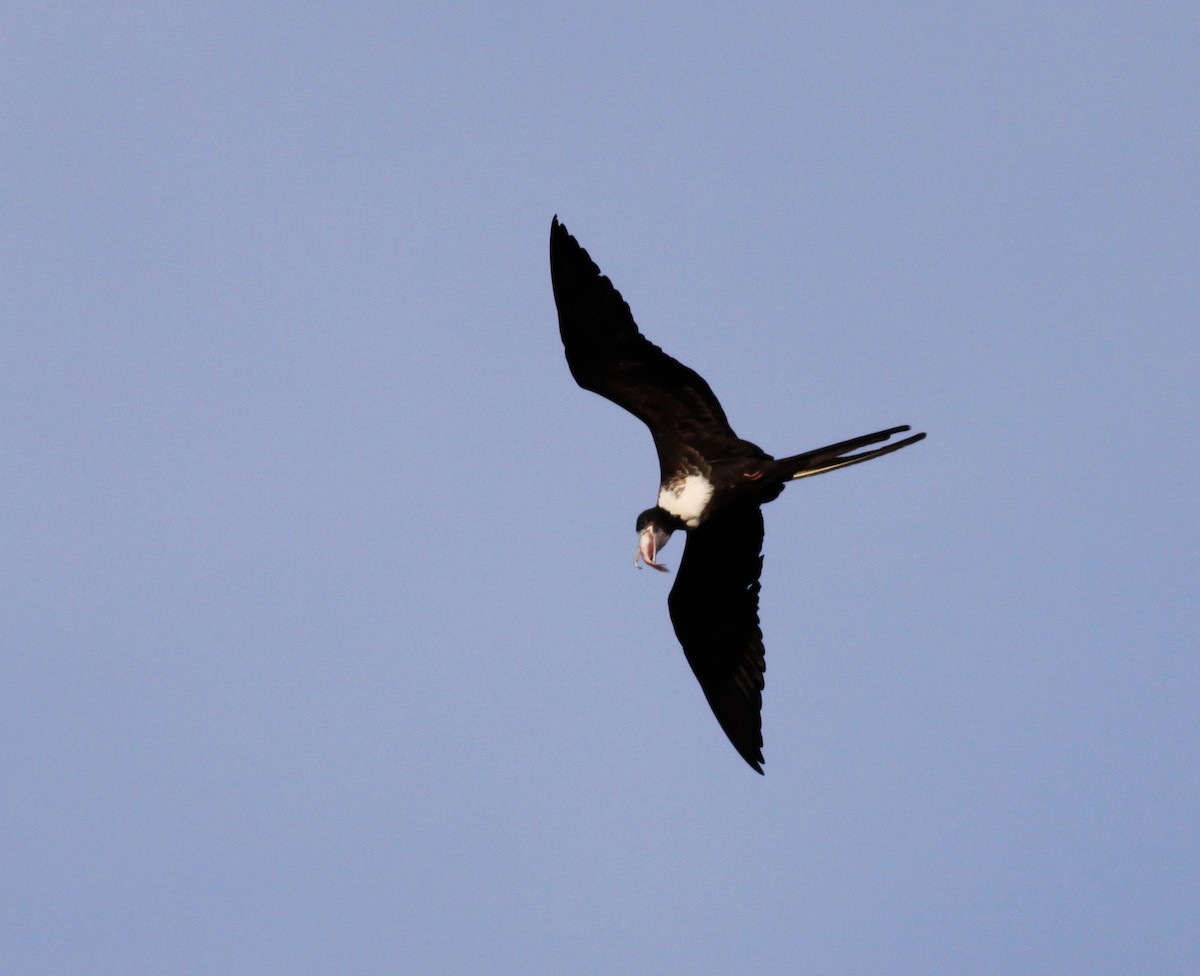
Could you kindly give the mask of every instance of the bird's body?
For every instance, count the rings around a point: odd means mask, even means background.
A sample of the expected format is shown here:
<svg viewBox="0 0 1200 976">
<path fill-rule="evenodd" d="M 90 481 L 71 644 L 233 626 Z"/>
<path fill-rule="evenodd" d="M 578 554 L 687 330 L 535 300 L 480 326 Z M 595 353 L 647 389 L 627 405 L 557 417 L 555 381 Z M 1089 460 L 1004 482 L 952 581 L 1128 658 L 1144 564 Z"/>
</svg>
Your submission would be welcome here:
<svg viewBox="0 0 1200 976">
<path fill-rule="evenodd" d="M 643 421 L 651 431 L 660 462 L 660 486 L 657 504 L 638 517 L 639 550 L 636 560 L 663 571 L 655 558 L 673 531 L 685 530 L 689 538 L 668 605 L 677 637 L 721 727 L 747 763 L 762 773 L 761 698 L 765 657 L 757 612 L 763 531 L 761 506 L 779 496 L 789 481 L 866 461 L 923 439 L 923 432 L 870 451 L 850 453 L 910 429 L 900 426 L 779 460 L 734 433 L 720 404 L 704 379 L 648 341 L 639 331 L 626 302 L 556 217 L 551 225 L 550 256 L 552 284 L 568 366 L 579 385 L 622 406 Z"/>
</svg>

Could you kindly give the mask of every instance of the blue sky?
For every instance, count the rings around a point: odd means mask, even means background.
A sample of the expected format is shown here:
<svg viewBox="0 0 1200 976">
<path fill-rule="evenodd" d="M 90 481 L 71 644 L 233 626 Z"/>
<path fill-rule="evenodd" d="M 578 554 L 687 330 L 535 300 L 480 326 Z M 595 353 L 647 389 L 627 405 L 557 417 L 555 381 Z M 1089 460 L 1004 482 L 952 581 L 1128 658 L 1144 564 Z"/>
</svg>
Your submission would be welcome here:
<svg viewBox="0 0 1200 976">
<path fill-rule="evenodd" d="M 0 389 L 0 742 L 5 798 L 0 848 L 0 970 L 22 973 L 1189 973 L 1200 965 L 1197 454 L 1200 20 L 1188 3 L 617 5 L 12 5 L 0 13 L 2 126 Z M 762 614 L 768 652 L 763 779 L 726 744 L 679 652 L 665 610 L 670 579 L 632 569 L 635 516 L 656 498 L 657 466 L 648 435 L 628 414 L 573 386 L 560 349 L 547 269 L 547 228 L 556 212 L 619 286 L 647 336 L 709 378 L 739 433 L 782 455 L 904 422 L 930 438 L 889 458 L 796 485 L 768 508 Z"/>
</svg>

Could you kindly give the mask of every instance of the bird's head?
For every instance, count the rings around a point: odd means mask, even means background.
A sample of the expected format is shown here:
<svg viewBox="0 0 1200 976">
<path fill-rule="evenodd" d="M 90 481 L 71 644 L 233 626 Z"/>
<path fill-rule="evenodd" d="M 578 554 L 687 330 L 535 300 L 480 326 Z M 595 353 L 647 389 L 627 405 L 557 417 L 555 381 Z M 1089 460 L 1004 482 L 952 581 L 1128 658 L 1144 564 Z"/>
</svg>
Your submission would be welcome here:
<svg viewBox="0 0 1200 976">
<path fill-rule="evenodd" d="M 673 531 L 684 526 L 678 518 L 657 506 L 641 513 L 637 519 L 636 528 L 639 538 L 638 548 L 635 554 L 634 565 L 639 568 L 641 563 L 663 572 L 669 571 L 666 567 L 656 562 L 657 553 L 666 545 Z"/>
</svg>

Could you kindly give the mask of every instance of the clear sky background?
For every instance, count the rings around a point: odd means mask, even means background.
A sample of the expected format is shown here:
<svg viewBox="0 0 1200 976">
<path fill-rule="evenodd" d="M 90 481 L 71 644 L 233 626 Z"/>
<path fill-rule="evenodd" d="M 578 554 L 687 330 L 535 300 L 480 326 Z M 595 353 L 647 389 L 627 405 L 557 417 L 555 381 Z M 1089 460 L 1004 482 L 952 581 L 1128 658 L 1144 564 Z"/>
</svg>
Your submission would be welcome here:
<svg viewBox="0 0 1200 976">
<path fill-rule="evenodd" d="M 1200 18 L 1193 3 L 293 4 L 7 3 L 1 13 L 0 635 L 0 969 L 6 973 L 1189 974 L 1200 972 L 1198 285 L 1200 266 Z M 763 779 L 724 740 L 675 643 L 665 605 L 670 578 L 632 569 L 635 515 L 656 499 L 658 465 L 641 424 L 573 384 L 562 356 L 548 274 L 547 235 L 556 212 L 619 286 L 648 337 L 710 379 L 739 433 L 781 454 L 908 422 L 930 438 L 894 456 L 794 486 L 768 508 L 762 613 L 768 651 Z"/>
</svg>

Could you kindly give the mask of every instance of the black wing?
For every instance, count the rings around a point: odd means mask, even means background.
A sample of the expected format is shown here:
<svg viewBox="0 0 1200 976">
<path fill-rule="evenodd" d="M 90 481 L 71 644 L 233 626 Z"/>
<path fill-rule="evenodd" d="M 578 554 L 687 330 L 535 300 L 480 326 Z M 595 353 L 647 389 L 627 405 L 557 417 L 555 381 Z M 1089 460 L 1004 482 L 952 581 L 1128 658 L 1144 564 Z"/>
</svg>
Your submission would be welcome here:
<svg viewBox="0 0 1200 976">
<path fill-rule="evenodd" d="M 761 707 L 766 657 L 758 617 L 759 579 L 763 562 L 761 552 L 764 533 L 762 513 L 756 505 L 727 509 L 687 534 L 687 543 L 676 580 L 669 597 L 670 616 L 685 655 L 721 727 L 741 756 L 757 771 L 762 774 Z"/>
<path fill-rule="evenodd" d="M 662 351 L 640 333 L 627 303 L 586 252 L 555 217 L 550 230 L 550 260 L 552 284 L 567 361 L 576 383 L 630 411 L 649 427 L 654 437 L 664 481 L 702 458 L 726 457 L 741 453 L 741 442 L 734 433 L 717 398 L 703 378 Z"/>
</svg>

